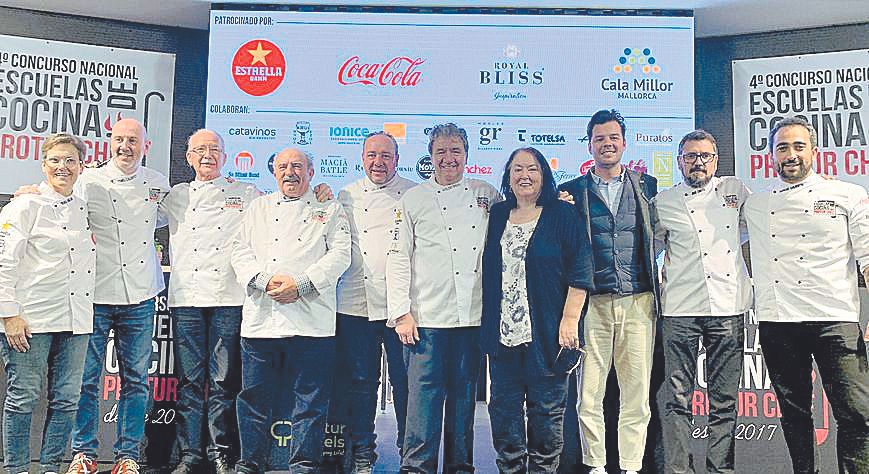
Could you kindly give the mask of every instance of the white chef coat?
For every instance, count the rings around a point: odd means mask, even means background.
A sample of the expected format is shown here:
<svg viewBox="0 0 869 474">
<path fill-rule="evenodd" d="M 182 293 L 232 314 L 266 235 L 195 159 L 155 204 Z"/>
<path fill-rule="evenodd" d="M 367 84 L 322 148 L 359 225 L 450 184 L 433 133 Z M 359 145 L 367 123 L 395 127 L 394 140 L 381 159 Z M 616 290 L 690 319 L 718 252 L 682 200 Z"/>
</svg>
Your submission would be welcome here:
<svg viewBox="0 0 869 474">
<path fill-rule="evenodd" d="M 349 221 L 352 242 L 351 249 L 351 264 L 339 281 L 337 289 L 337 311 L 341 314 L 364 317 L 372 321 L 387 320 L 386 301 L 386 259 L 394 228 L 393 216 L 398 200 L 417 183 L 396 174 L 390 181 L 382 185 L 375 184 L 365 177 L 346 186 L 338 195 L 337 200 L 343 207 Z"/>
<path fill-rule="evenodd" d="M 258 273 L 296 275 L 303 274 L 309 278 L 316 291 L 288 304 L 277 303 L 263 291 L 247 287 L 243 308 L 241 336 L 248 338 L 275 338 L 297 336 L 327 337 L 335 335 L 336 303 L 336 287 L 338 279 L 349 266 L 351 240 L 347 220 L 341 205 L 335 201 L 318 202 L 310 190 L 299 199 L 289 201 L 279 192 L 257 198 L 243 214 L 241 228 L 233 244 L 231 259 L 239 283 L 246 286 Z"/>
<path fill-rule="evenodd" d="M 168 307 L 197 307 L 240 306 L 244 303 L 245 291 L 244 286 L 238 283 L 229 258 L 234 238 L 240 227 L 243 212 L 260 193 L 254 185 L 220 177 L 207 181 L 195 181 L 175 185 L 160 205 L 160 209 L 168 218 L 170 237 L 170 261 L 172 268 L 169 284 Z"/>
<path fill-rule="evenodd" d="M 746 313 L 752 302 L 751 284 L 741 251 L 742 231 L 740 224 L 741 209 L 751 191 L 736 177 L 724 177 L 713 177 L 703 188 L 695 188 L 683 183 L 660 192 L 652 199 L 656 240 L 664 241 L 665 254 L 662 272 L 662 315 L 667 316 L 728 316 Z"/>
<path fill-rule="evenodd" d="M 155 228 L 167 225 L 164 219 L 158 220 L 158 204 L 170 189 L 168 179 L 159 172 L 141 166 L 131 175 L 125 175 L 111 160 L 101 168 L 84 170 L 76 185 L 76 193 L 88 203 L 89 219 L 96 241 L 96 285 L 94 303 L 99 304 L 126 305 L 139 303 L 155 296 L 165 288 L 161 267 L 157 259 L 154 237 Z"/>
<path fill-rule="evenodd" d="M 798 184 L 779 183 L 772 191 L 753 194 L 747 201 L 744 208 L 750 239 L 752 273 L 755 287 L 755 310 L 759 321 L 790 322 L 818 321 L 823 322 L 859 322 L 859 303 L 856 260 L 869 265 L 869 199 L 863 187 L 837 180 L 827 180 L 813 173 Z"/>
<path fill-rule="evenodd" d="M 26 194 L 15 199 L 0 210 L 0 317 L 4 318 L 19 315 L 25 319 L 33 333 L 66 332 L 85 334 L 92 332 L 96 253 L 93 237 L 87 219 L 87 204 L 75 195 L 64 197 L 44 182 L 39 185 L 39 194 Z M 0 333 L 5 331 L 0 323 Z"/>
<path fill-rule="evenodd" d="M 394 217 L 396 227 L 387 260 L 387 274 L 388 326 L 394 326 L 397 319 L 410 311 L 420 328 L 446 328 L 480 326 L 482 305 L 481 262 L 490 207 L 502 198 L 492 185 L 480 180 L 464 178 L 457 183 L 447 186 L 440 186 L 433 178 L 407 191 L 400 201 Z"/>
</svg>

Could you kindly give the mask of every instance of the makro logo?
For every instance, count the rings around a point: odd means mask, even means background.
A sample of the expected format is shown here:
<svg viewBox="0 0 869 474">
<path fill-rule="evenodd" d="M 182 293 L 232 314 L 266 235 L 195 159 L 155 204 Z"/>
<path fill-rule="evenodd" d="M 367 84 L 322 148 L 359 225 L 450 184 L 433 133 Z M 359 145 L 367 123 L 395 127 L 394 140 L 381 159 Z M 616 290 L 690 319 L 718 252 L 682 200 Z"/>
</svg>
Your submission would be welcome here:
<svg viewBox="0 0 869 474">
<path fill-rule="evenodd" d="M 277 136 L 277 130 L 275 129 L 254 127 L 253 128 L 243 127 L 233 127 L 228 130 L 228 135 L 235 137 L 242 137 L 251 140 L 275 140 Z"/>
<path fill-rule="evenodd" d="M 293 143 L 299 145 L 310 145 L 312 142 L 313 136 L 311 128 L 311 123 L 308 121 L 297 121 L 293 133 Z"/>
<path fill-rule="evenodd" d="M 361 144 L 370 133 L 369 128 L 365 127 L 339 126 L 329 126 L 329 133 L 330 141 L 339 144 Z"/>
<path fill-rule="evenodd" d="M 272 93 L 279 87 L 283 80 L 286 68 L 286 61 L 280 49 L 272 42 L 262 39 L 250 40 L 239 48 L 232 59 L 231 74 L 237 86 L 244 92 L 253 96 L 263 96 Z"/>
<path fill-rule="evenodd" d="M 503 135 L 503 123 L 487 122 L 479 122 L 478 150 L 485 151 L 499 151 L 504 149 L 499 143 Z"/>
<path fill-rule="evenodd" d="M 524 145 L 533 146 L 561 146 L 566 145 L 566 137 L 562 134 L 552 133 L 530 132 L 526 129 L 517 129 L 517 140 Z"/>
<path fill-rule="evenodd" d="M 624 48 L 623 53 L 618 60 L 618 64 L 613 66 L 613 72 L 617 74 L 628 74 L 636 72 L 646 74 L 657 74 L 661 72 L 661 67 L 658 63 L 657 59 L 653 56 L 650 48 Z"/>
<path fill-rule="evenodd" d="M 416 171 L 419 177 L 425 180 L 429 180 L 434 172 L 434 166 L 430 155 L 423 155 L 418 161 L 416 167 Z"/>
<path fill-rule="evenodd" d="M 337 79 L 340 85 L 350 85 L 359 84 L 371 86 L 406 87 L 413 87 L 418 85 L 422 78 L 422 73 L 418 68 L 426 61 L 418 57 L 414 58 L 407 56 L 396 56 L 384 62 L 363 62 L 359 56 L 355 55 L 345 60 L 339 69 Z"/>
<path fill-rule="evenodd" d="M 673 136 L 665 132 L 658 134 L 648 134 L 637 132 L 635 136 L 635 142 L 640 143 L 645 143 L 660 144 L 664 143 L 668 144 L 673 143 Z"/>
<path fill-rule="evenodd" d="M 254 166 L 254 156 L 250 152 L 246 151 L 241 151 L 236 155 L 234 160 L 235 166 L 238 171 L 245 172 L 250 171 Z"/>
</svg>

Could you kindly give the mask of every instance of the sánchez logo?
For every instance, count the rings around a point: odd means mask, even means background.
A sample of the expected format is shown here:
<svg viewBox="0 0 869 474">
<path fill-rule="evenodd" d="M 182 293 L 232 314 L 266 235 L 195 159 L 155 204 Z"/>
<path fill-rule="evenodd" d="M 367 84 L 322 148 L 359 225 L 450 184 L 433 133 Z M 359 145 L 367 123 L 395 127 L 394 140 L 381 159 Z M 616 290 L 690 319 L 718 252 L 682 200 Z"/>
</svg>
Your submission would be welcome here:
<svg viewBox="0 0 869 474">
<path fill-rule="evenodd" d="M 344 62 L 338 71 L 338 82 L 343 85 L 363 84 L 373 86 L 411 87 L 419 84 L 423 73 L 416 69 L 426 61 L 422 59 L 405 56 L 398 56 L 382 63 L 362 63 L 358 55 L 349 58 Z"/>
</svg>

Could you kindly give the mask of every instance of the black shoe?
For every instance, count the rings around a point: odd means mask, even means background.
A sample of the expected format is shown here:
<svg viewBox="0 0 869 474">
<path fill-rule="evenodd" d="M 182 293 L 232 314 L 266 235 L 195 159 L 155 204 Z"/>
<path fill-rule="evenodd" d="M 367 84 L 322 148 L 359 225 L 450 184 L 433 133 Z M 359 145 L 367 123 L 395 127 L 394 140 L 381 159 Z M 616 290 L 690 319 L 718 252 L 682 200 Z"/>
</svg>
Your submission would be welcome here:
<svg viewBox="0 0 869 474">
<path fill-rule="evenodd" d="M 182 461 L 174 469 L 171 474 L 197 474 L 198 470 L 197 466 L 191 463 Z"/>
<path fill-rule="evenodd" d="M 227 458 L 220 456 L 215 458 L 213 462 L 214 474 L 234 474 L 234 470 L 233 467 L 227 459 Z"/>
</svg>

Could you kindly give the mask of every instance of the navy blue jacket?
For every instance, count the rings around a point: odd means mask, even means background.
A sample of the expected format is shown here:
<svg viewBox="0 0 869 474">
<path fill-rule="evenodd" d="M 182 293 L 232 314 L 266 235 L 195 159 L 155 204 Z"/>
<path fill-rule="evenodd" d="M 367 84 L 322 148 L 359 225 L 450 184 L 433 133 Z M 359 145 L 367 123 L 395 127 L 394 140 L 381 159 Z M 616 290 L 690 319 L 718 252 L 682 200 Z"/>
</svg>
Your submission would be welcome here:
<svg viewBox="0 0 869 474">
<path fill-rule="evenodd" d="M 525 260 L 526 283 L 532 330 L 532 344 L 538 349 L 530 352 L 541 358 L 539 367 L 552 367 L 560 347 L 558 341 L 558 331 L 569 287 L 590 290 L 593 286 L 593 279 L 590 243 L 573 206 L 560 200 L 544 206 L 527 248 Z M 483 308 L 481 328 L 481 342 L 485 353 L 494 354 L 499 344 L 500 336 L 502 289 L 502 248 L 500 243 L 511 210 L 506 202 L 502 201 L 492 206 L 489 217 L 487 237 L 483 257 Z"/>
<path fill-rule="evenodd" d="M 650 269 L 649 282 L 654 297 L 656 314 L 660 315 L 660 287 L 657 275 L 657 266 L 654 243 L 654 233 L 649 206 L 649 200 L 657 194 L 657 179 L 644 173 L 640 173 L 627 169 L 624 186 L 632 186 L 636 197 L 639 216 L 638 226 L 643 234 L 642 239 L 644 250 L 644 256 L 648 259 L 646 267 Z M 591 241 L 590 200 L 598 200 L 604 202 L 591 176 L 592 170 L 584 175 L 560 185 L 559 190 L 567 191 L 574 198 L 575 210 L 585 231 L 586 238 Z"/>
</svg>

